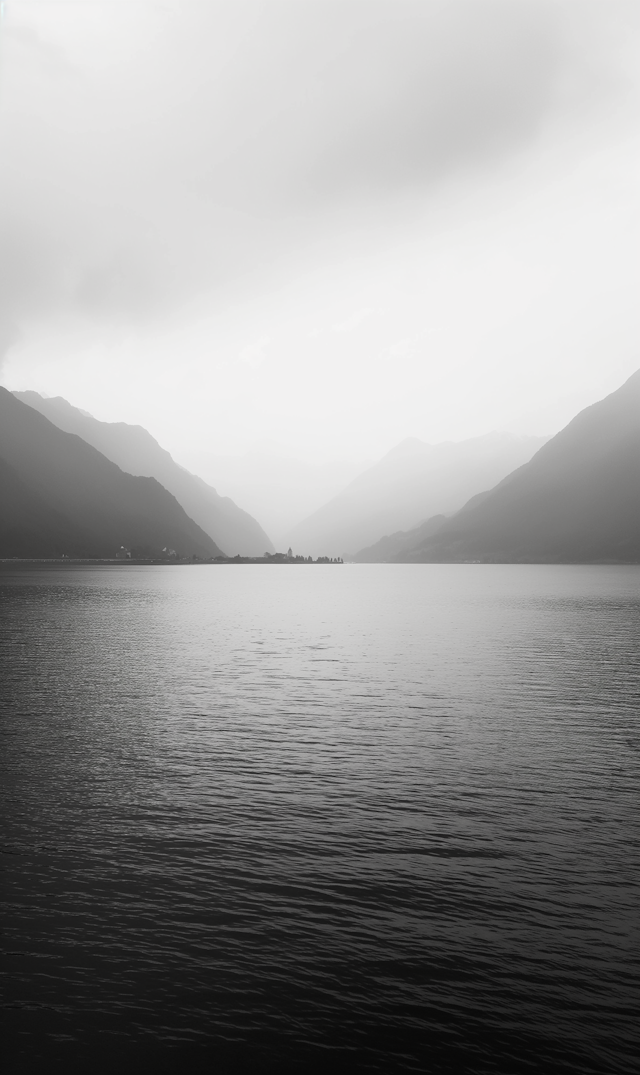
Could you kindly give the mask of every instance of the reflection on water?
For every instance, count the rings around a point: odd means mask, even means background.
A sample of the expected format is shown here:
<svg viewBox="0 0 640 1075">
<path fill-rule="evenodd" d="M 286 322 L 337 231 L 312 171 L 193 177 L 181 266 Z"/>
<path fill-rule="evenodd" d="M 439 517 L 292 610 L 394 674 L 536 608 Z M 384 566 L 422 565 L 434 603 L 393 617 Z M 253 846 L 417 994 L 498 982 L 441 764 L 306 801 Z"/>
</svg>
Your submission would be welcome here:
<svg viewBox="0 0 640 1075">
<path fill-rule="evenodd" d="M 342 567 L 123 567 L 7 568 L 0 572 L 0 643 L 2 655 L 2 881 L 4 1033 L 14 1067 L 54 1057 L 127 1056 L 217 1061 L 217 1071 L 325 1067 L 373 1070 L 634 1072 L 638 1048 L 640 859 L 638 845 L 640 569 L 632 567 L 349 565 Z"/>
</svg>

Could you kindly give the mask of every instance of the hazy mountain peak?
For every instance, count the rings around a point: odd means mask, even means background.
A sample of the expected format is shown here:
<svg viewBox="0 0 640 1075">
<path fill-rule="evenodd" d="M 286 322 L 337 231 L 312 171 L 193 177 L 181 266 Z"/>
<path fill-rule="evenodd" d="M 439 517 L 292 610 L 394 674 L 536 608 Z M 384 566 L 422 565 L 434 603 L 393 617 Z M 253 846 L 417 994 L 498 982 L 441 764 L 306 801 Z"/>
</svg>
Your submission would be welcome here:
<svg viewBox="0 0 640 1075">
<path fill-rule="evenodd" d="M 70 404 L 67 400 L 60 396 L 50 396 L 44 393 L 38 393 L 33 390 L 26 390 L 24 391 L 11 393 L 19 399 L 38 410 L 38 401 L 44 401 L 52 407 L 56 407 L 59 411 L 69 413 L 73 411 L 78 411 L 83 417 L 93 419 L 94 416 L 89 412 L 81 408 L 77 408 Z"/>
<path fill-rule="evenodd" d="M 141 554 L 156 556 L 165 547 L 175 548 L 183 556 L 211 557 L 220 555 L 220 548 L 187 514 L 175 498 L 155 478 L 129 475 L 79 436 L 62 430 L 37 410 L 0 388 L 0 500 L 3 509 L 0 519 L 0 555 L 12 557 L 59 557 L 64 555 L 113 559 L 121 548 L 141 550 Z"/>
<path fill-rule="evenodd" d="M 410 437 L 405 439 L 391 449 L 383 458 L 399 458 L 425 452 L 433 446 L 416 437 Z"/>
<path fill-rule="evenodd" d="M 470 502 L 425 542 L 402 555 L 401 559 L 437 561 L 483 560 L 493 562 L 532 561 L 557 562 L 634 561 L 640 560 L 640 369 L 615 391 L 579 413 L 531 459 L 482 496 Z"/>
<path fill-rule="evenodd" d="M 411 529 L 437 515 L 447 515 L 457 511 L 472 496 L 493 485 L 530 458 L 547 439 L 540 437 L 514 437 L 509 434 L 489 434 L 469 440 L 431 445 L 416 438 L 408 438 L 357 477 L 337 495 L 289 532 L 286 543 L 313 555 L 349 556 L 359 550 L 372 546 L 384 536 Z"/>
<path fill-rule="evenodd" d="M 192 519 L 229 555 L 260 555 L 274 548 L 268 536 L 254 518 L 237 506 L 229 497 L 220 497 L 216 490 L 175 462 L 169 452 L 164 449 L 146 429 L 139 425 L 102 422 L 73 406 L 61 397 L 46 399 L 34 392 L 15 392 L 14 396 L 42 414 L 65 432 L 76 434 L 129 474 L 153 477 L 173 495 Z"/>
</svg>

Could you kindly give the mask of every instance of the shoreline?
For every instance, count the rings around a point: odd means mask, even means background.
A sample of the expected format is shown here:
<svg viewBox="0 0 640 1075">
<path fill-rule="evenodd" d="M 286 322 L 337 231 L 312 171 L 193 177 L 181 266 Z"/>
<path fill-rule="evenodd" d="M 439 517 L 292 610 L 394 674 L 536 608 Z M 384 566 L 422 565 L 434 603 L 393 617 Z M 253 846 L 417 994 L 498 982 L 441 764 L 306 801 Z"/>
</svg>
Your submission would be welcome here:
<svg viewBox="0 0 640 1075">
<path fill-rule="evenodd" d="M 174 559 L 98 558 L 36 558 L 0 557 L 0 567 L 25 565 L 32 566 L 40 565 L 45 566 L 123 566 L 223 566 L 239 564 L 307 566 L 336 565 L 344 563 L 341 559 L 319 558 L 315 560 L 301 558 L 253 557 L 243 557 L 237 556 L 232 558 L 200 559 Z"/>
</svg>

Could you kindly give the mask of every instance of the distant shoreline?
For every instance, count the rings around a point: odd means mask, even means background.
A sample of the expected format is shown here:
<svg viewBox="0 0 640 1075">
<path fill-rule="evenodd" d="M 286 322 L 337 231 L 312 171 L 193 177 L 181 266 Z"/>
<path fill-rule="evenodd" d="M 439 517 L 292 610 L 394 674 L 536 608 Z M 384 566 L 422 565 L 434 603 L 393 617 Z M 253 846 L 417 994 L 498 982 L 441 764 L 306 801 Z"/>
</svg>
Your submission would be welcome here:
<svg viewBox="0 0 640 1075">
<path fill-rule="evenodd" d="M 268 558 L 260 557 L 237 557 L 232 558 L 200 559 L 173 559 L 99 558 L 34 558 L 0 557 L 0 567 L 29 565 L 58 566 L 123 566 L 223 566 L 239 564 L 311 566 L 324 565 L 336 565 L 344 563 L 341 559 L 319 558 L 315 560 L 299 558 L 280 559 L 274 556 Z"/>
<path fill-rule="evenodd" d="M 0 558 L 0 570 L 24 567 L 38 568 L 83 566 L 110 567 L 145 566 L 229 566 L 238 564 L 251 565 L 267 565 L 271 564 L 301 566 L 333 566 L 346 563 L 342 560 L 286 560 L 243 557 L 213 560 L 120 559 L 78 558 Z M 418 561 L 395 563 L 386 560 L 360 566 L 391 566 L 404 567 L 427 566 L 482 566 L 486 567 L 507 566 L 526 567 L 530 566 L 549 567 L 640 567 L 639 560 L 594 560 L 590 561 Z M 349 564 L 356 564 L 356 561 L 345 561 Z"/>
</svg>

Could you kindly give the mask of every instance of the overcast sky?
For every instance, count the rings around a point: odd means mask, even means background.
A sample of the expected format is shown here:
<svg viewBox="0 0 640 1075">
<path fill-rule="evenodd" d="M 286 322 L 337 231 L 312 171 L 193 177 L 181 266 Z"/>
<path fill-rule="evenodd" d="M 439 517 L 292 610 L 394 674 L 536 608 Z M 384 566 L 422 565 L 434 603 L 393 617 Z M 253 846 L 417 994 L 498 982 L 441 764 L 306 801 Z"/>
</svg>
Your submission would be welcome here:
<svg viewBox="0 0 640 1075">
<path fill-rule="evenodd" d="M 0 45 L 0 378 L 7 387 L 61 395 L 103 419 L 140 422 L 180 459 L 241 452 L 265 438 L 315 458 L 375 458 L 403 438 L 459 439 L 496 429 L 553 433 L 581 408 L 615 388 L 640 365 L 639 277 L 640 3 L 614 0 L 162 0 L 5 0 Z"/>
</svg>

